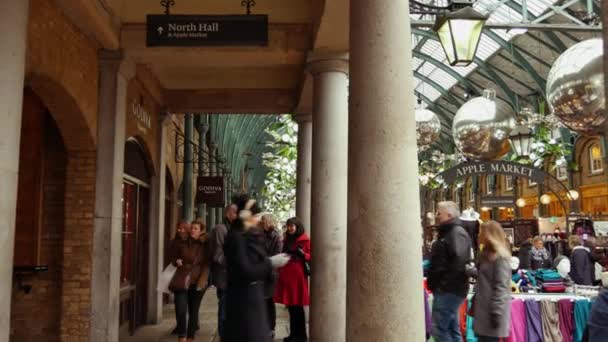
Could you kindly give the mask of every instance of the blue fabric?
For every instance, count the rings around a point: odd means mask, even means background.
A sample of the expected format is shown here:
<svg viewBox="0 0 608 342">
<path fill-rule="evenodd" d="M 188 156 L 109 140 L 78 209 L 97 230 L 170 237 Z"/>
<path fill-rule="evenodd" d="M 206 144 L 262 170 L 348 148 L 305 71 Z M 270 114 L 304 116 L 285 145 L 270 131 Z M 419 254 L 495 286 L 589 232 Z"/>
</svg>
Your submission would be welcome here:
<svg viewBox="0 0 608 342">
<path fill-rule="evenodd" d="M 466 318 L 466 328 L 467 326 L 466 333 L 466 341 L 469 342 L 478 342 L 477 336 L 475 334 L 473 330 L 473 326 L 474 318 L 471 316 L 467 315 Z M 470 310 L 472 306 L 472 300 L 468 299 L 468 310 Z"/>
<path fill-rule="evenodd" d="M 543 281 L 558 280 L 562 280 L 561 276 L 555 271 L 553 270 L 545 269 L 541 269 L 536 271 L 536 277 L 541 280 Z"/>
<path fill-rule="evenodd" d="M 601 342 L 608 341 L 608 290 L 604 288 L 600 293 L 592 307 L 588 322 L 589 336 L 589 342 Z"/>
<path fill-rule="evenodd" d="M 462 342 L 459 320 L 459 308 L 465 299 L 450 293 L 439 293 L 435 292 L 434 296 L 432 312 L 433 332 L 433 336 L 436 341 L 445 342 Z"/>
<path fill-rule="evenodd" d="M 526 342 L 543 342 L 543 335 L 541 314 L 540 307 L 539 303 L 535 300 L 525 300 L 526 312 Z"/>
<path fill-rule="evenodd" d="M 576 300 L 574 306 L 574 327 L 573 342 L 582 342 L 584 332 L 589 318 L 589 314 L 591 309 L 591 302 L 587 300 Z"/>
<path fill-rule="evenodd" d="M 218 333 L 220 337 L 224 337 L 224 329 L 226 317 L 226 295 L 227 293 L 226 289 L 223 289 L 217 288 L 218 308 Z"/>
</svg>

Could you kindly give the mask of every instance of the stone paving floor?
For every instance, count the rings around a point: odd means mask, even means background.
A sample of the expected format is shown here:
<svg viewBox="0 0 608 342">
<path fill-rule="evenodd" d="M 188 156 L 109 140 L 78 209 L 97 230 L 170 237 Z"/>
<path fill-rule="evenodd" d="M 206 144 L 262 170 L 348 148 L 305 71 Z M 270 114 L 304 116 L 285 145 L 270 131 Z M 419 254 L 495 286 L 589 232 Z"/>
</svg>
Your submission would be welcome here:
<svg viewBox="0 0 608 342">
<path fill-rule="evenodd" d="M 177 341 L 177 335 L 169 335 L 175 326 L 175 321 L 174 308 L 173 304 L 167 304 L 164 309 L 163 320 L 159 325 L 147 325 L 137 330 L 135 334 L 123 342 L 173 342 Z M 205 294 L 201 305 L 200 316 L 200 325 L 201 329 L 196 337 L 195 342 L 220 342 L 220 338 L 217 335 L 217 299 L 215 289 L 211 288 Z M 277 305 L 277 318 L 276 337 L 275 341 L 279 342 L 289 334 L 289 324 L 288 313 L 286 307 L 282 305 Z"/>
</svg>

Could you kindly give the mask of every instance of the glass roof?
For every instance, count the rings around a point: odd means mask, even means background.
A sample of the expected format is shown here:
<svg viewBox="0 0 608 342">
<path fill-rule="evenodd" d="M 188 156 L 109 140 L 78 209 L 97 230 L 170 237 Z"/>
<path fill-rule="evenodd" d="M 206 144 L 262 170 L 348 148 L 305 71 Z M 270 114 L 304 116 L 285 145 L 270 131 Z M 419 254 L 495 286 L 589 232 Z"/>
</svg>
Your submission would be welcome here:
<svg viewBox="0 0 608 342">
<path fill-rule="evenodd" d="M 499 1 L 495 0 L 478 0 L 473 6 L 478 12 L 489 15 L 488 23 L 499 23 L 520 22 L 522 18 L 520 11 L 517 7 L 521 7 L 522 0 Z M 465 77 L 475 70 L 478 66 L 475 62 L 466 67 L 451 67 L 447 62 L 443 49 L 437 40 L 426 39 L 414 34 L 412 41 L 417 50 L 428 58 L 432 58 L 442 63 L 448 68 L 450 68 L 463 77 Z M 429 62 L 415 56 L 413 60 L 413 69 L 418 74 L 429 79 L 447 91 L 457 84 L 458 80 L 445 71 Z M 500 44 L 484 33 L 480 41 L 476 55 L 480 60 L 485 61 L 496 53 L 501 48 Z M 529 19 L 540 15 L 559 0 L 526 0 L 529 15 Z M 419 77 L 415 75 L 415 88 L 417 92 L 423 95 L 431 101 L 436 101 L 443 94 L 430 84 L 421 81 Z M 527 33 L 525 29 L 513 29 L 509 30 L 491 29 L 496 35 L 508 42 L 519 34 Z M 421 2 L 437 6 L 446 6 L 449 0 L 417 0 Z M 411 15 L 412 19 L 432 19 L 427 15 Z"/>
</svg>

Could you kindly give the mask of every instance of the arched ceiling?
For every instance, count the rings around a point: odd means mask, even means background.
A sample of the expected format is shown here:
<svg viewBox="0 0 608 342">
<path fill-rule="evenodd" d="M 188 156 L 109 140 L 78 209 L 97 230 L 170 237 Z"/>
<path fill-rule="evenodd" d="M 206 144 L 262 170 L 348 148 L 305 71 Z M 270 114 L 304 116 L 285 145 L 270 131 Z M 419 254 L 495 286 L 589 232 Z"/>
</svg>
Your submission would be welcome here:
<svg viewBox="0 0 608 342">
<path fill-rule="evenodd" d="M 310 113 L 312 106 L 312 81 L 304 66 L 312 53 L 345 55 L 349 49 L 349 0 L 258 0 L 252 12 L 256 14 L 267 14 L 269 19 L 269 45 L 264 47 L 173 47 L 151 48 L 145 45 L 145 15 L 163 13 L 159 0 L 55 0 L 76 25 L 106 49 L 122 49 L 127 59 L 137 64 L 145 65 L 157 79 L 162 89 L 162 103 L 173 112 L 222 113 L 242 113 L 212 116 L 212 129 L 235 177 L 247 165 L 253 168 L 250 181 L 257 183 L 263 173 L 260 161 L 265 129 L 276 117 L 244 113 Z M 478 11 L 489 15 L 488 25 L 494 27 L 485 29 L 474 63 L 467 67 L 451 67 L 446 63 L 443 51 L 435 35 L 423 21 L 429 22 L 434 17 L 427 15 L 412 15 L 412 68 L 415 84 L 414 94 L 419 97 L 423 104 L 438 114 L 442 122 L 442 146 L 447 146 L 451 140 L 451 121 L 457 110 L 466 101 L 464 93 L 480 94 L 484 88 L 495 88 L 498 96 L 517 110 L 534 96 L 544 96 L 545 80 L 551 65 L 565 49 L 579 41 L 599 35 L 595 32 L 580 30 L 565 31 L 560 25 L 571 27 L 585 10 L 586 0 L 478 0 L 474 6 Z M 240 0 L 175 0 L 173 14 L 234 14 L 245 13 Z M 553 25 L 559 30 L 522 30 L 523 26 L 507 30 L 504 24 L 522 23 L 525 3 L 527 21 Z M 442 6 L 449 0 L 417 0 Z M 596 11 L 600 1 L 592 0 Z M 257 157 L 243 157 L 248 151 Z"/>
<path fill-rule="evenodd" d="M 267 171 L 266 167 L 262 163 L 262 154 L 269 151 L 265 143 L 269 138 L 265 131 L 271 124 L 277 120 L 277 116 L 254 114 L 220 114 L 218 115 L 210 115 L 210 137 L 218 146 L 219 157 L 225 161 L 224 167 L 230 174 L 233 184 L 240 185 L 244 175 L 247 175 L 247 183 L 251 191 L 260 191 L 264 181 Z"/>
</svg>

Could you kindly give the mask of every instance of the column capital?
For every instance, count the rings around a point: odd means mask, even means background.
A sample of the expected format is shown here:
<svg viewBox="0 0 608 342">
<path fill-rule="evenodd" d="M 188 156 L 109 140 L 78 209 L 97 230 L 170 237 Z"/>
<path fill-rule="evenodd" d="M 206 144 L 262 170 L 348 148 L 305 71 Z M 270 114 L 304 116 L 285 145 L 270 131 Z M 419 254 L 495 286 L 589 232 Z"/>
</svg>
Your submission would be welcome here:
<svg viewBox="0 0 608 342">
<path fill-rule="evenodd" d="M 347 75 L 349 74 L 349 53 L 319 52 L 314 52 L 309 54 L 307 61 L 307 71 L 310 72 L 313 76 L 320 73 L 329 72 L 341 72 Z"/>
<path fill-rule="evenodd" d="M 297 113 L 293 115 L 293 120 L 297 122 L 298 124 L 312 121 L 312 114 L 310 113 Z"/>
<path fill-rule="evenodd" d="M 119 73 L 128 80 L 134 78 L 136 73 L 136 68 L 135 64 L 131 61 L 125 59 L 124 53 L 122 49 L 114 50 L 101 49 L 98 53 L 100 72 L 112 72 Z"/>
</svg>

